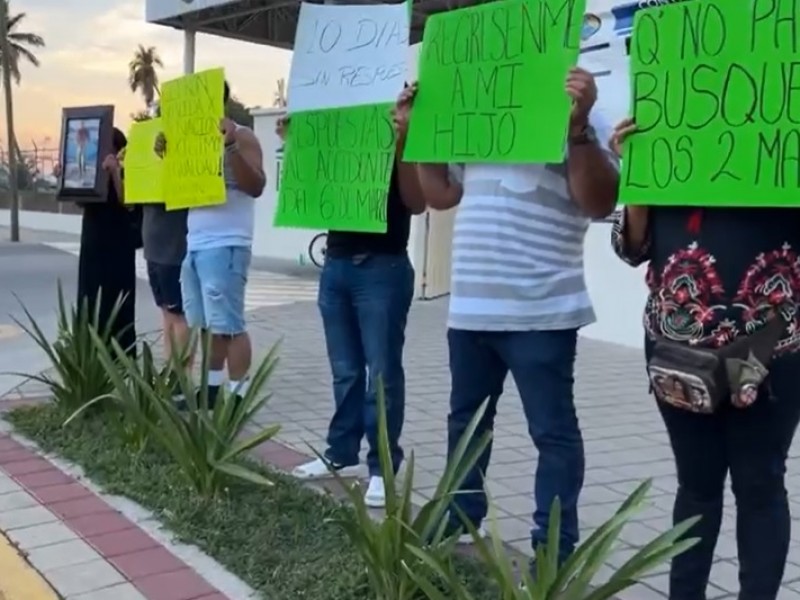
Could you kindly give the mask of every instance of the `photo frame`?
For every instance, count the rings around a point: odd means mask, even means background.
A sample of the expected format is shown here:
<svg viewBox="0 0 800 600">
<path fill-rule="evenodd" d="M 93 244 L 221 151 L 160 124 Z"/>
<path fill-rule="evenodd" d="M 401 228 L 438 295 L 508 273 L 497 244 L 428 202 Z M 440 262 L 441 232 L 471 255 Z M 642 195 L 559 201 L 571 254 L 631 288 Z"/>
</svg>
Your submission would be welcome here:
<svg viewBox="0 0 800 600">
<path fill-rule="evenodd" d="M 107 155 L 113 152 L 113 129 L 114 107 L 109 105 L 63 108 L 62 113 L 62 121 L 59 162 L 61 169 L 59 176 L 57 199 L 61 201 L 72 201 L 82 203 L 106 203 L 109 181 L 108 175 L 102 168 L 102 162 Z"/>
</svg>

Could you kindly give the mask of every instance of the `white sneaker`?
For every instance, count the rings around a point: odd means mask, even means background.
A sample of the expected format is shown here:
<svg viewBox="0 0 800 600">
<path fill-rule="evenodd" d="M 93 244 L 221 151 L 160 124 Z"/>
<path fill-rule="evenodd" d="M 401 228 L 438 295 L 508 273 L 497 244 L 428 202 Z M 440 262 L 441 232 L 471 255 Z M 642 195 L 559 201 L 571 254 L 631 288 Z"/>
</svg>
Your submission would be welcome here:
<svg viewBox="0 0 800 600">
<path fill-rule="evenodd" d="M 475 543 L 475 541 L 471 533 L 467 532 L 467 533 L 461 535 L 458 539 L 457 544 L 462 545 L 471 545 Z M 478 528 L 477 532 L 480 539 L 485 539 L 488 535 L 486 529 L 482 526 Z"/>
<path fill-rule="evenodd" d="M 385 508 L 385 489 L 382 477 L 372 476 L 369 480 L 369 485 L 364 498 L 366 506 L 373 508 Z"/>
<path fill-rule="evenodd" d="M 292 472 L 293 476 L 299 479 L 308 481 L 331 478 L 333 477 L 326 463 L 319 458 L 312 461 L 296 467 Z M 338 468 L 334 466 L 335 470 L 343 476 L 349 476 L 352 472 L 357 471 L 357 466 Z"/>
</svg>

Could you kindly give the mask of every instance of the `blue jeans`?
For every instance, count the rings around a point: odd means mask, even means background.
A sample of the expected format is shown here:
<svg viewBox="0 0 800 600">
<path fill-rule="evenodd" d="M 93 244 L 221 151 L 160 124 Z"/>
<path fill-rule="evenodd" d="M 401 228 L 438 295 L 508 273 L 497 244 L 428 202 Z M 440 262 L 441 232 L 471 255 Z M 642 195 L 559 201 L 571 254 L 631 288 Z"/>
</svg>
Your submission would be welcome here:
<svg viewBox="0 0 800 600">
<path fill-rule="evenodd" d="M 245 307 L 245 290 L 251 258 L 251 250 L 247 247 L 221 247 L 188 252 L 182 265 L 180 277 L 184 311 L 189 327 L 206 329 L 216 335 L 238 335 L 246 331 Z"/>
<path fill-rule="evenodd" d="M 413 295 L 414 271 L 406 255 L 370 255 L 353 258 L 327 258 L 321 274 L 318 304 L 321 314 L 333 379 L 333 388 L 336 407 L 328 431 L 326 458 L 338 466 L 358 465 L 361 442 L 365 432 L 369 443 L 367 459 L 370 475 L 380 475 L 377 435 L 377 417 L 376 386 L 378 375 L 382 376 L 386 402 L 386 413 L 392 461 L 396 472 L 403 459 L 403 452 L 399 444 L 404 419 L 405 397 L 405 376 L 402 361 L 407 317 Z"/>
<path fill-rule="evenodd" d="M 498 402 L 507 375 L 510 370 L 519 390 L 530 435 L 539 453 L 534 490 L 536 508 L 533 514 L 532 545 L 534 550 L 542 543 L 546 542 L 551 505 L 556 496 L 561 503 L 560 555 L 562 560 L 572 553 L 579 537 L 577 504 L 584 477 L 584 448 L 574 405 L 573 389 L 577 336 L 577 330 L 510 332 L 486 332 L 449 329 L 448 336 L 452 384 L 448 422 L 448 452 L 451 456 L 473 416 L 486 399 L 490 399 L 486 412 L 477 429 L 475 439 L 492 430 Z M 483 486 L 490 459 L 491 444 L 480 458 L 464 482 L 461 494 L 455 495 L 454 502 L 477 529 L 487 514 L 487 501 Z M 451 516 L 451 525 L 457 527 L 460 523 L 456 511 Z"/>
</svg>

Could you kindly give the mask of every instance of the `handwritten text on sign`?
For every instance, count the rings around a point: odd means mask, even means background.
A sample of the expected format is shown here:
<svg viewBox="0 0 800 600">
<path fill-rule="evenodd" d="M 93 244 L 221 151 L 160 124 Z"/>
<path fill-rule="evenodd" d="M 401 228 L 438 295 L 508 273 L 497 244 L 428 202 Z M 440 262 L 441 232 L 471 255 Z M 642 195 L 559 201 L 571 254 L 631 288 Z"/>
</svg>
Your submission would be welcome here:
<svg viewBox="0 0 800 600">
<path fill-rule="evenodd" d="M 411 161 L 432 162 L 559 162 L 563 159 L 565 138 L 571 103 L 564 89 L 568 71 L 577 62 L 585 0 L 504 0 L 437 14 L 429 18 L 425 30 L 419 68 L 419 87 L 404 158 Z"/>
<path fill-rule="evenodd" d="M 800 56 L 797 36 L 800 25 L 800 0 L 744 0 L 732 11 L 728 0 L 707 0 L 642 11 L 637 15 L 631 49 L 633 113 L 639 129 L 625 149 L 622 197 L 623 202 L 658 205 L 775 206 L 800 205 Z"/>
<path fill-rule="evenodd" d="M 162 91 L 161 112 L 167 144 L 164 189 L 168 210 L 212 205 L 224 203 L 226 198 L 222 173 L 223 139 L 220 130 L 220 121 L 223 116 L 224 74 L 222 69 L 215 69 L 183 77 L 164 83 Z"/>
<path fill-rule="evenodd" d="M 311 4 L 304 3 L 301 7 L 289 80 L 288 102 L 290 112 L 394 101 L 402 89 L 405 80 L 409 25 L 408 11 L 405 4 L 342 6 Z"/>
<path fill-rule="evenodd" d="M 386 203 L 395 155 L 395 139 L 391 116 L 392 104 L 383 104 L 304 112 L 292 116 L 284 157 L 275 222 L 275 226 L 382 233 L 386 231 Z"/>
</svg>

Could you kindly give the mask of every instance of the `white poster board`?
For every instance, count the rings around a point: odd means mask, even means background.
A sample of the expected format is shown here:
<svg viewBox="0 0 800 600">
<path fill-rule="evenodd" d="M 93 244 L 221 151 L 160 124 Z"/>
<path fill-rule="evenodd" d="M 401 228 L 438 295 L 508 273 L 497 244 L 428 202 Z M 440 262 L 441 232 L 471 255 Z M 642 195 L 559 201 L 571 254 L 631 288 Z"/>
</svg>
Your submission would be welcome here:
<svg viewBox="0 0 800 600">
<path fill-rule="evenodd" d="M 402 90 L 406 80 L 409 33 L 408 4 L 348 5 L 325 5 L 302 3 L 300 11 L 288 86 L 288 111 L 294 112 L 389 102 L 393 102 Z"/>
</svg>

